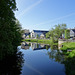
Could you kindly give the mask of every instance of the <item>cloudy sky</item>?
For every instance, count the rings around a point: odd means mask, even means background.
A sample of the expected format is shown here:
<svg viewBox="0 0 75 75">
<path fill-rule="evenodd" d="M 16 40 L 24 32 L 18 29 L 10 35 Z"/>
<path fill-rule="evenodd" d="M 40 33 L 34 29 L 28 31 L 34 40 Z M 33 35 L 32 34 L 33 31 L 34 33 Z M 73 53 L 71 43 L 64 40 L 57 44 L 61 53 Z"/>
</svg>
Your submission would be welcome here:
<svg viewBox="0 0 75 75">
<path fill-rule="evenodd" d="M 16 0 L 18 11 L 15 12 L 15 15 L 16 17 L 20 22 L 24 30 L 25 29 L 29 29 L 30 31 L 35 29 L 36 30 L 50 30 L 53 26 L 54 28 L 54 25 L 60 24 L 64 23 L 67 24 L 68 29 L 69 28 L 74 28 L 75 26 L 75 0 Z"/>
</svg>

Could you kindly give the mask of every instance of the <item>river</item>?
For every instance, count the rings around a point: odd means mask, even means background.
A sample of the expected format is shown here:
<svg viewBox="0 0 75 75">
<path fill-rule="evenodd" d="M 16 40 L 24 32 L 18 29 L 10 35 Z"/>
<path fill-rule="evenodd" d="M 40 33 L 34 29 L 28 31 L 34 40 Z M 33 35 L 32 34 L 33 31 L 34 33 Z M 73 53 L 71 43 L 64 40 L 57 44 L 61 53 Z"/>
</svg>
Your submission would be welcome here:
<svg viewBox="0 0 75 75">
<path fill-rule="evenodd" d="M 65 67 L 63 63 L 62 65 L 62 61 L 65 59 L 63 57 L 65 56 L 61 55 L 62 51 L 61 50 L 57 50 L 56 46 L 51 46 L 44 44 L 32 43 L 26 42 L 28 43 L 24 42 L 20 45 L 22 46 L 18 46 L 19 52 L 22 52 L 23 55 L 23 59 L 24 61 L 21 68 L 21 75 L 66 75 L 65 72 Z"/>
</svg>

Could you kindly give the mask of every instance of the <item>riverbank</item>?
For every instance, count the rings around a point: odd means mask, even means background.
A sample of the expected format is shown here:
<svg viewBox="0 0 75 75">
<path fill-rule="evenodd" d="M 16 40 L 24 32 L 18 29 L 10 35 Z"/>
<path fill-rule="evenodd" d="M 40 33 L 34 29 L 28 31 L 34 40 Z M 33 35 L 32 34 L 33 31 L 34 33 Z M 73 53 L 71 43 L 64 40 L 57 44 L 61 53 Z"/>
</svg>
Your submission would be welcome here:
<svg viewBox="0 0 75 75">
<path fill-rule="evenodd" d="M 69 75 L 75 75 L 75 42 L 67 42 L 69 43 L 65 43 L 61 44 L 64 46 L 60 49 L 62 50 L 64 55 L 66 58 L 64 62 L 66 70 L 66 74 Z"/>
<path fill-rule="evenodd" d="M 65 43 L 61 44 L 64 46 L 60 49 L 63 50 L 65 52 L 67 53 L 65 54 L 69 54 L 69 57 L 71 57 L 75 56 L 75 42 L 67 42 L 69 43 Z"/>
<path fill-rule="evenodd" d="M 43 43 L 41 44 L 45 43 L 43 44 L 49 44 L 49 45 L 53 44 L 54 45 L 58 45 L 58 43 L 51 43 L 51 40 L 43 39 L 25 39 L 21 41 L 32 42 Z"/>
</svg>

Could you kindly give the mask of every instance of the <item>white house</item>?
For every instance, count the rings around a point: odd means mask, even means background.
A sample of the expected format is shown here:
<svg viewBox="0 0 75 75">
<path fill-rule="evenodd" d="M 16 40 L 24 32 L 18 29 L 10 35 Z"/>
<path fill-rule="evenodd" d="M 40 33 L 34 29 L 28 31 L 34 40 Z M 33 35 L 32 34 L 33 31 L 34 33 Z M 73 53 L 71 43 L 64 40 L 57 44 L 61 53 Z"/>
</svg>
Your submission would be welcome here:
<svg viewBox="0 0 75 75">
<path fill-rule="evenodd" d="M 75 38 L 75 28 L 73 29 L 68 29 L 70 38 Z M 65 34 L 66 33 L 62 34 L 62 38 L 65 38 Z"/>
<path fill-rule="evenodd" d="M 45 38 L 46 34 L 48 31 L 38 30 L 33 30 L 31 33 L 31 38 L 37 38 L 37 35 L 39 39 L 41 37 Z"/>
<path fill-rule="evenodd" d="M 70 36 L 71 38 L 75 37 L 75 29 L 70 29 Z"/>
<path fill-rule="evenodd" d="M 46 35 L 42 34 L 41 33 L 40 38 L 45 38 L 45 36 Z"/>
<path fill-rule="evenodd" d="M 22 34 L 22 38 L 29 38 L 30 32 L 28 29 L 24 29 L 24 33 Z"/>
</svg>

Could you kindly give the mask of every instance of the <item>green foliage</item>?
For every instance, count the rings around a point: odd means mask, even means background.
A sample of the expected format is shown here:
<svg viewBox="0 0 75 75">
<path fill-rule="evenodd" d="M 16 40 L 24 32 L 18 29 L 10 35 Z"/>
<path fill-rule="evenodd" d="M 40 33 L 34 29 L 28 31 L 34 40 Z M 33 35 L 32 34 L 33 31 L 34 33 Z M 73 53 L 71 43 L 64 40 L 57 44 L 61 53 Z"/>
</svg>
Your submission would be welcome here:
<svg viewBox="0 0 75 75">
<path fill-rule="evenodd" d="M 66 51 L 68 49 L 66 48 L 68 47 L 64 46 L 60 49 Z"/>
<path fill-rule="evenodd" d="M 56 41 L 61 37 L 64 32 L 64 31 L 66 28 L 66 24 L 59 24 L 54 26 L 56 27 L 54 28 L 52 28 L 46 35 L 46 37 L 50 37 L 52 40 L 53 41 L 55 42 Z"/>
<path fill-rule="evenodd" d="M 46 38 L 50 38 L 50 33 L 48 33 L 50 32 L 46 33 Z"/>
<path fill-rule="evenodd" d="M 63 47 L 61 48 L 63 52 L 63 53 L 66 58 L 63 63 L 65 64 L 65 69 L 66 67 L 65 71 L 66 69 L 66 75 L 75 75 L 75 61 L 74 63 L 75 59 L 75 42 L 70 42 L 72 43 L 68 42 L 70 43 L 63 43 Z M 73 50 L 69 52 L 69 51 L 66 50 Z M 65 49 L 65 53 L 64 51 Z"/>
<path fill-rule="evenodd" d="M 67 49 L 71 50 L 74 50 L 75 48 L 75 42 L 70 42 L 68 43 L 63 43 L 63 48 L 62 46 L 61 50 L 69 50 Z"/>
<path fill-rule="evenodd" d="M 73 50 L 73 51 L 69 53 L 69 57 L 72 58 L 75 56 L 75 50 Z"/>
<path fill-rule="evenodd" d="M 20 31 L 21 27 L 19 23 L 19 21 L 17 21 L 14 15 L 14 10 L 18 10 L 16 8 L 16 4 L 15 0 L 1 0 L 0 3 L 0 50 L 1 54 L 5 55 L 4 56 L 8 54 L 14 54 L 12 53 L 16 52 L 18 44 L 19 45 L 21 39 L 21 35 L 20 37 L 21 34 Z"/>
<path fill-rule="evenodd" d="M 46 44 L 46 50 L 50 49 L 49 48 Z"/>
<path fill-rule="evenodd" d="M 35 42 L 47 44 L 51 44 L 51 40 L 41 39 L 24 39 L 26 40 L 21 40 L 24 41 L 31 42 Z M 57 43 L 53 43 L 53 45 L 57 45 Z"/>
<path fill-rule="evenodd" d="M 21 30 L 21 32 L 20 30 L 21 34 L 24 34 L 25 30 Z"/>
<path fill-rule="evenodd" d="M 69 39 L 70 37 L 70 30 L 66 29 L 65 32 L 65 39 Z"/>
<path fill-rule="evenodd" d="M 39 38 L 38 33 L 36 37 Z"/>
<path fill-rule="evenodd" d="M 31 38 L 31 35 L 29 35 L 29 38 Z"/>
<path fill-rule="evenodd" d="M 70 57 L 65 60 L 64 62 L 66 70 L 66 75 L 75 75 L 75 61 L 74 63 L 75 59 L 75 56 L 71 58 Z"/>
</svg>

